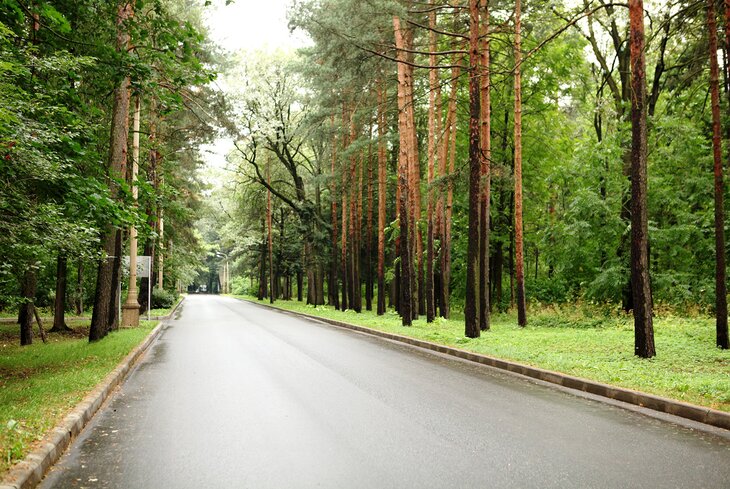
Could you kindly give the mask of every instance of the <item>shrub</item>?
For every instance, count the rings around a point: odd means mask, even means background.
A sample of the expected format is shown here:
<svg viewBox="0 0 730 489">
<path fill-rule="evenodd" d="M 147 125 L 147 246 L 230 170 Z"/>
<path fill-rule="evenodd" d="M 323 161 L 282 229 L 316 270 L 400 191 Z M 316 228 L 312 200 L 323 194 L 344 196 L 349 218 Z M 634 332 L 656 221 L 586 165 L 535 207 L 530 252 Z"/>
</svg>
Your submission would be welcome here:
<svg viewBox="0 0 730 489">
<path fill-rule="evenodd" d="M 169 291 L 164 289 L 154 288 L 152 292 L 151 303 L 151 309 L 167 309 L 172 307 L 177 299 L 177 292 Z"/>
</svg>

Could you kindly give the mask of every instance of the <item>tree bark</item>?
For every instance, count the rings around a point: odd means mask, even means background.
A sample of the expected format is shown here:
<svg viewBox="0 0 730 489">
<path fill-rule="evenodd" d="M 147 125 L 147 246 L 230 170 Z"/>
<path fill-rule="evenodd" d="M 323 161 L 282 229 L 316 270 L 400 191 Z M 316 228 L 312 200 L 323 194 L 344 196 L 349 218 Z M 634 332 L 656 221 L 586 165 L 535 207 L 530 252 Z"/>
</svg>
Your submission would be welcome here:
<svg viewBox="0 0 730 489">
<path fill-rule="evenodd" d="M 465 336 L 472 338 L 480 337 L 480 330 L 478 322 L 478 308 L 477 297 L 478 293 L 479 223 L 480 181 L 481 173 L 480 142 L 480 124 L 479 29 L 479 0 L 469 0 L 470 24 L 469 67 L 469 187 L 468 233 L 465 310 Z"/>
<path fill-rule="evenodd" d="M 272 199 L 271 192 L 267 190 L 267 204 L 266 217 L 268 252 L 268 262 L 270 286 L 270 292 L 269 297 L 270 303 L 274 303 L 277 292 L 277 288 L 275 284 L 275 276 L 273 266 L 273 246 L 272 223 Z M 267 162 L 267 178 L 269 185 L 271 184 L 269 164 Z"/>
<path fill-rule="evenodd" d="M 330 261 L 330 271 L 329 294 L 331 298 L 331 304 L 335 309 L 339 309 L 339 305 L 338 268 L 337 264 L 338 260 L 338 243 L 337 239 L 338 235 L 337 220 L 338 222 L 336 191 L 336 175 L 337 147 L 337 137 L 333 133 L 331 149 L 331 175 L 330 188 L 331 210 L 331 243 L 332 249 Z M 334 130 L 334 116 L 331 117 L 331 124 Z"/>
<path fill-rule="evenodd" d="M 18 320 L 20 328 L 20 346 L 31 345 L 33 341 L 33 333 L 32 329 L 34 302 L 37 284 L 37 278 L 35 269 L 29 267 L 25 272 L 21 281 L 21 296 L 23 300 L 20 306 Z"/>
<path fill-rule="evenodd" d="M 714 0 L 707 0 L 707 12 L 709 39 L 710 75 L 710 87 L 712 112 L 714 173 L 715 191 L 715 224 L 716 270 L 716 345 L 723 349 L 729 349 L 728 334 L 727 304 L 726 263 L 724 227 L 724 207 L 723 196 L 724 192 L 722 158 L 722 145 L 719 88 L 719 68 L 717 54 L 718 46 L 715 4 Z"/>
<path fill-rule="evenodd" d="M 409 89 L 409 80 L 406 63 L 407 59 L 403 50 L 405 46 L 404 36 L 399 17 L 394 16 L 393 21 L 396 46 L 398 50 L 398 121 L 400 141 L 399 151 L 398 178 L 400 185 L 400 213 L 399 218 L 400 240 L 400 276 L 401 274 L 399 311 L 404 326 L 411 326 L 413 317 L 412 288 L 411 278 L 412 274 L 411 251 L 411 243 L 409 237 L 409 194 L 410 158 L 409 151 L 412 145 L 411 129 L 408 125 L 413 123 L 413 118 L 408 115 L 414 109 L 408 99 Z"/>
<path fill-rule="evenodd" d="M 518 324 L 522 327 L 527 325 L 524 274 L 523 210 L 522 183 L 522 111 L 521 66 L 522 59 L 521 46 L 521 0 L 516 0 L 515 7 L 515 41 L 514 45 L 515 61 L 514 86 L 514 130 L 515 162 L 514 167 L 515 201 L 515 251 L 516 295 L 518 315 Z"/>
<path fill-rule="evenodd" d="M 97 279 L 93 311 L 89 335 L 89 342 L 97 341 L 103 338 L 107 333 L 117 314 L 115 310 L 110 311 L 110 306 L 115 296 L 119 274 L 114 272 L 119 269 L 115 264 L 117 253 L 117 242 L 121 252 L 121 235 L 110 225 L 104 230 L 102 242 L 104 246 L 103 250 L 106 255 L 99 264 L 97 275 Z M 109 177 L 124 178 L 126 165 L 130 97 L 129 93 L 130 77 L 125 75 L 114 90 L 111 130 L 109 164 Z M 126 29 L 126 22 L 133 16 L 133 4 L 125 0 L 121 0 L 118 4 L 116 25 L 117 29 L 116 49 L 120 53 L 129 49 L 130 37 Z M 118 190 L 114 183 L 110 183 L 113 198 L 117 197 Z"/>
<path fill-rule="evenodd" d="M 367 177 L 367 203 L 366 226 L 366 244 L 365 248 L 366 256 L 365 262 L 366 266 L 366 310 L 372 311 L 373 289 L 372 261 L 373 223 L 373 173 L 372 148 L 369 147 L 367 159 L 368 164 Z M 372 135 L 372 126 L 369 133 Z"/>
<path fill-rule="evenodd" d="M 84 300 L 83 293 L 84 295 L 83 282 L 83 260 L 79 259 L 77 269 L 77 278 L 76 295 L 77 295 L 75 304 L 76 314 L 77 316 L 81 316 L 83 313 L 84 307 Z"/>
<path fill-rule="evenodd" d="M 157 164 L 159 157 L 156 145 L 157 133 L 157 102 L 154 96 L 150 100 L 149 132 L 148 141 L 150 145 L 150 149 L 148 155 L 147 180 L 152 182 L 155 195 L 158 195 L 159 187 L 159 182 L 157 176 Z M 146 240 L 144 250 L 144 255 L 149 256 L 150 278 L 140 280 L 140 287 L 138 297 L 138 301 L 140 305 L 140 314 L 145 313 L 147 309 L 148 291 L 151 284 L 155 282 L 156 259 L 155 254 L 155 238 L 150 237 Z M 151 203 L 146 210 L 148 216 L 148 225 L 153 231 L 157 230 L 156 210 Z"/>
<path fill-rule="evenodd" d="M 632 207 L 631 212 L 631 277 L 634 308 L 635 354 L 643 358 L 656 356 L 653 333 L 652 304 L 649 270 L 647 197 L 647 175 L 646 158 L 647 154 L 645 56 L 644 51 L 644 12 L 642 0 L 629 0 L 631 80 L 632 92 L 631 103 L 632 137 L 631 168 Z"/>
<path fill-rule="evenodd" d="M 259 272 L 259 283 L 257 300 L 262 301 L 267 295 L 266 261 L 267 263 L 266 254 L 266 243 L 267 239 L 266 230 L 266 221 L 265 216 L 262 219 L 262 224 L 261 245 L 260 249 Z"/>
<path fill-rule="evenodd" d="M 490 216 L 491 180 L 491 122 L 490 65 L 489 20 L 489 7 L 488 0 L 480 0 L 481 6 L 480 12 L 481 16 L 480 48 L 481 54 L 479 62 L 480 82 L 480 156 L 481 160 L 480 169 L 480 178 L 481 182 L 479 212 L 480 232 L 479 255 L 479 327 L 482 331 L 490 329 L 489 313 L 490 309 L 489 291 Z"/>
<path fill-rule="evenodd" d="M 428 166 L 427 181 L 428 185 L 427 200 L 427 258 L 425 287 L 426 305 L 426 317 L 428 324 L 435 319 L 434 274 L 434 193 L 432 186 L 434 180 L 437 154 L 436 145 L 436 100 L 439 83 L 439 72 L 436 68 L 429 70 L 429 99 L 428 122 Z M 432 53 L 429 57 L 429 64 L 435 67 L 437 62 L 435 52 L 437 50 L 436 19 L 435 9 L 429 13 L 429 48 Z M 433 5 L 434 1 L 428 2 Z"/>
<path fill-rule="evenodd" d="M 56 285 L 54 307 L 54 322 L 52 327 L 48 332 L 56 332 L 69 331 L 70 329 L 65 323 L 65 313 L 67 289 L 67 257 L 63 254 L 59 254 L 57 258 Z"/>
<path fill-rule="evenodd" d="M 446 134 L 444 138 L 444 159 L 448 158 L 448 175 L 445 207 L 444 212 L 441 260 L 442 292 L 440 299 L 440 315 L 446 319 L 450 318 L 450 291 L 451 269 L 452 221 L 453 205 L 453 178 L 455 171 L 456 147 L 456 106 L 458 91 L 458 80 L 461 73 L 457 63 L 453 65 L 448 108 L 446 122 Z"/>
<path fill-rule="evenodd" d="M 385 112 L 385 105 L 387 101 L 385 81 L 381 80 L 379 84 L 378 99 L 378 252 L 377 277 L 378 281 L 377 314 L 382 315 L 386 312 L 385 297 L 385 237 L 386 215 L 386 166 L 387 162 L 386 153 L 386 143 L 385 139 L 387 122 Z"/>
</svg>

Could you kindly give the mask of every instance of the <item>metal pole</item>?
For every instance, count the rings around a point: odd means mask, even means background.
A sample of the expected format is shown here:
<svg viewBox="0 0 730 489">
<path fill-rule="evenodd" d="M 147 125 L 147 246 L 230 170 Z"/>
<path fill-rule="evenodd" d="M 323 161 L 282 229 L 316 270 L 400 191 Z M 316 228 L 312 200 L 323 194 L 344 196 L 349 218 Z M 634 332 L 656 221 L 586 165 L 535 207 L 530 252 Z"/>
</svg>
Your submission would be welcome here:
<svg viewBox="0 0 730 489">
<path fill-rule="evenodd" d="M 151 256 L 147 256 L 148 264 L 148 289 L 147 312 L 147 320 L 150 321 L 151 296 L 152 282 L 151 283 L 152 272 L 151 274 L 152 269 Z"/>
</svg>

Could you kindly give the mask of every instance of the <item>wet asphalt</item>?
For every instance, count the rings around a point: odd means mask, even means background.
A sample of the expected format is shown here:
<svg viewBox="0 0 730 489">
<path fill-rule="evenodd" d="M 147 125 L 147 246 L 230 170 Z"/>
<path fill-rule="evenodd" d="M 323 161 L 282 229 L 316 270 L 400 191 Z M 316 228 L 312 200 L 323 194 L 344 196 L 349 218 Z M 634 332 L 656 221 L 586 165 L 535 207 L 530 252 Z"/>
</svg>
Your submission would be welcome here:
<svg viewBox="0 0 730 489">
<path fill-rule="evenodd" d="M 704 432 L 586 398 L 502 372 L 269 310 L 233 299 L 214 296 L 188 296 L 178 317 L 172 320 L 136 370 L 78 438 L 42 483 L 41 488 L 338 488 L 730 488 L 730 437 L 722 432 Z"/>
</svg>

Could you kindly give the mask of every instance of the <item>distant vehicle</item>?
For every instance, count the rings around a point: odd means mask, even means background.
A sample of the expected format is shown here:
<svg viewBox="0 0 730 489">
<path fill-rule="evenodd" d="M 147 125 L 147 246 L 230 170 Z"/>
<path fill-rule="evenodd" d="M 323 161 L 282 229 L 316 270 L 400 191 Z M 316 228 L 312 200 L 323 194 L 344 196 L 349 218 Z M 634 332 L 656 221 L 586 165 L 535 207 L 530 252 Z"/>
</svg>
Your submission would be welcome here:
<svg viewBox="0 0 730 489">
<path fill-rule="evenodd" d="M 206 293 L 207 291 L 207 285 L 201 285 L 199 289 L 200 292 L 202 293 Z"/>
</svg>

